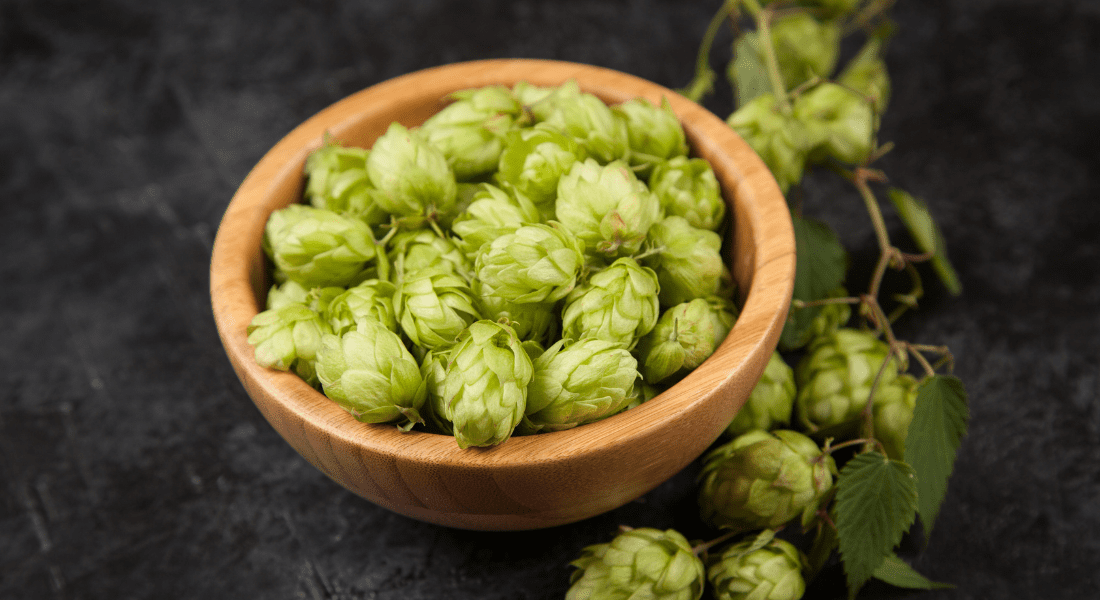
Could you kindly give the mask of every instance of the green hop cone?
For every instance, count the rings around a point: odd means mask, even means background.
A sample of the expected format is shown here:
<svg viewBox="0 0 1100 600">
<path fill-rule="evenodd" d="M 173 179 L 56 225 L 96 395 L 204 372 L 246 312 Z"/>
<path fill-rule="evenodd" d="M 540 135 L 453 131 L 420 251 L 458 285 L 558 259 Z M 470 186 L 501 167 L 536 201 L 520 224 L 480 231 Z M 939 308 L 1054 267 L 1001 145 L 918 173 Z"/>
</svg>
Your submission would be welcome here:
<svg viewBox="0 0 1100 600">
<path fill-rule="evenodd" d="M 656 386 L 642 381 L 640 375 L 638 379 L 635 383 L 634 391 L 630 400 L 624 410 L 628 410 L 636 407 L 658 396 L 665 388 Z"/>
<path fill-rule="evenodd" d="M 398 322 L 406 336 L 417 346 L 428 349 L 451 344 L 468 325 L 481 318 L 475 307 L 471 290 L 467 281 L 439 264 L 419 271 L 406 273 L 406 277 L 397 283 L 393 303 Z"/>
<path fill-rule="evenodd" d="M 569 80 L 558 86 L 548 87 L 535 86 L 526 82 L 519 82 L 513 86 L 512 92 L 515 96 L 532 116 L 537 123 L 542 122 L 549 118 L 557 108 L 560 103 L 573 101 L 582 94 L 576 80 Z"/>
<path fill-rule="evenodd" d="M 322 336 L 332 331 L 320 315 L 303 304 L 289 303 L 278 308 L 266 310 L 256 315 L 246 329 L 248 341 L 254 348 L 256 362 L 262 367 L 286 371 L 292 370 L 311 385 L 316 384 L 315 361 L 317 353 L 321 346 Z"/>
<path fill-rule="evenodd" d="M 476 278 L 471 286 L 475 296 L 476 306 L 483 319 L 500 322 L 502 319 L 513 328 L 521 340 L 543 343 L 548 342 L 556 333 L 559 316 L 554 302 L 534 302 L 516 303 Z"/>
<path fill-rule="evenodd" d="M 523 107 L 507 87 L 500 86 L 487 86 L 482 88 L 461 91 L 451 95 L 455 101 L 425 121 L 419 129 L 424 139 L 442 152 L 451 166 L 457 180 L 466 181 L 495 171 L 504 145 L 504 140 L 509 131 L 518 126 L 523 114 Z"/>
<path fill-rule="evenodd" d="M 291 280 L 288 280 L 280 284 L 273 285 L 269 291 L 266 301 L 266 309 L 277 309 L 290 304 L 309 304 L 309 290 L 304 287 L 300 284 Z"/>
<path fill-rule="evenodd" d="M 715 295 L 720 287 L 724 266 L 720 252 L 722 241 L 721 237 L 715 232 L 694 227 L 683 217 L 670 216 L 653 225 L 649 232 L 649 242 L 656 252 L 644 261 L 657 273 L 660 286 L 660 303 L 665 306 L 673 306 L 699 298 Z"/>
<path fill-rule="evenodd" d="M 370 267 L 374 267 L 376 274 L 388 274 L 388 264 L 382 251 L 376 244 L 369 226 L 359 219 L 343 216 L 331 211 L 298 204 L 294 204 L 273 212 L 265 225 L 264 248 L 278 270 L 288 278 L 307 288 L 322 286 L 346 286 L 371 277 Z"/>
<path fill-rule="evenodd" d="M 841 29 L 837 21 L 820 21 L 806 12 L 792 12 L 773 20 L 770 30 L 783 83 L 789 91 L 804 83 L 814 76 L 826 78 L 832 74 L 836 66 L 840 48 Z M 766 64 L 758 32 L 751 32 L 745 36 L 750 46 L 755 49 L 761 63 Z"/>
<path fill-rule="evenodd" d="M 681 376 L 696 368 L 716 350 L 731 330 L 735 319 L 733 306 L 727 301 L 715 298 L 709 299 L 700 298 L 671 307 L 662 314 L 653 330 L 641 339 L 636 351 L 640 358 L 642 376 L 650 383 L 660 383 L 673 376 Z"/>
<path fill-rule="evenodd" d="M 873 409 L 874 413 L 874 438 L 882 442 L 888 458 L 905 461 L 905 442 L 915 407 L 919 383 L 915 378 L 907 374 L 903 374 L 888 385 L 884 386 L 881 393 L 876 393 Z"/>
<path fill-rule="evenodd" d="M 421 229 L 399 233 L 390 240 L 389 245 L 388 257 L 393 266 L 391 279 L 395 281 L 407 273 L 413 273 L 436 266 L 446 269 L 468 280 L 472 277 L 473 269 L 465 255 L 450 238 L 441 236 L 431 229 Z"/>
<path fill-rule="evenodd" d="M 795 369 L 795 377 L 798 393 L 796 398 L 797 414 L 802 427 L 811 432 L 856 420 L 867 405 L 872 386 L 884 362 L 890 354 L 889 346 L 869 332 L 846 328 L 841 328 L 830 334 L 815 339 Z M 898 376 L 897 362 L 891 359 L 878 382 L 876 398 L 882 394 L 882 388 L 891 384 Z"/>
<path fill-rule="evenodd" d="M 764 162 L 775 178 L 782 192 L 786 194 L 791 186 L 801 181 L 806 163 L 806 154 L 813 144 L 809 133 L 800 121 L 789 115 L 785 115 L 778 110 L 774 96 L 768 93 L 757 96 L 742 106 L 727 119 L 727 123 L 748 143 Z"/>
<path fill-rule="evenodd" d="M 510 131 L 506 139 L 506 144 L 500 156 L 497 178 L 502 185 L 510 187 L 539 206 L 552 205 L 557 196 L 557 186 L 561 176 L 568 172 L 573 164 L 586 158 L 588 153 L 576 141 L 550 126 L 540 124 L 533 127 Z"/>
<path fill-rule="evenodd" d="M 847 303 L 830 303 L 817 307 L 791 307 L 791 313 L 780 337 L 779 348 L 784 351 L 790 351 L 802 348 L 818 337 L 830 334 L 847 323 L 851 315 L 851 305 Z M 794 311 L 817 310 L 816 314 L 805 329 L 799 328 L 793 319 Z M 828 293 L 827 298 L 840 298 L 849 296 L 847 291 L 843 286 L 839 286 Z"/>
<path fill-rule="evenodd" d="M 395 287 L 391 282 L 375 279 L 370 279 L 344 291 L 329 302 L 323 314 L 335 334 L 340 335 L 357 328 L 358 324 L 365 320 L 377 322 L 391 331 L 397 332 L 397 325 L 393 303 Z"/>
<path fill-rule="evenodd" d="M 529 386 L 524 433 L 533 433 L 537 431 L 560 431 L 602 419 L 621 411 L 633 400 L 635 383 L 638 378 L 637 362 L 630 352 L 612 343 L 595 339 L 585 339 L 566 344 L 567 340 L 561 340 L 545 350 L 534 362 L 534 376 Z"/>
<path fill-rule="evenodd" d="M 707 570 L 707 578 L 715 592 L 716 600 L 799 600 L 804 594 L 806 585 L 802 572 L 805 561 L 803 554 L 792 544 L 782 539 L 774 538 L 762 547 L 753 549 L 754 540 L 749 540 L 732 545 L 711 560 Z"/>
<path fill-rule="evenodd" d="M 416 423 L 423 422 L 419 412 L 425 402 L 427 390 L 418 363 L 395 333 L 372 321 L 362 321 L 357 329 L 341 335 L 325 335 L 317 358 L 317 372 L 325 394 L 358 420 L 367 423 L 383 423 L 396 422 L 400 429 L 407 431 Z"/>
<path fill-rule="evenodd" d="M 643 98 L 635 98 L 615 106 L 611 109 L 623 118 L 626 124 L 630 150 L 629 161 L 632 166 L 639 169 L 639 175 L 644 177 L 649 175 L 654 165 L 676 157 L 686 157 L 688 150 L 684 131 L 668 100 L 663 98 L 660 108 Z"/>
<path fill-rule="evenodd" d="M 855 165 L 864 163 L 871 149 L 874 116 L 871 104 L 863 97 L 845 87 L 831 83 L 823 83 L 798 96 L 793 106 L 793 114 L 807 129 L 813 139 L 820 140 L 815 149 L 811 150 L 809 159 L 814 162 L 823 162 L 826 155 L 846 164 Z"/>
<path fill-rule="evenodd" d="M 476 264 L 477 277 L 496 293 L 516 303 L 533 303 L 554 302 L 565 297 L 576 285 L 578 275 L 585 261 L 584 244 L 580 239 L 555 223 L 525 225 L 492 241 L 478 256 Z"/>
<path fill-rule="evenodd" d="M 327 139 L 324 144 L 307 157 L 304 170 L 307 179 L 305 197 L 312 206 L 359 218 L 371 225 L 383 224 L 387 219 L 385 211 L 378 206 L 374 199 L 375 191 L 366 168 L 369 150 L 355 147 L 345 147 Z"/>
<path fill-rule="evenodd" d="M 578 340 L 591 337 L 615 343 L 627 349 L 633 349 L 638 339 L 650 332 L 659 318 L 658 283 L 657 275 L 649 268 L 640 266 L 634 259 L 626 257 L 617 260 L 607 268 L 592 275 L 587 283 L 576 288 L 566 298 L 563 313 L 563 338 Z"/>
<path fill-rule="evenodd" d="M 426 399 L 421 413 L 430 432 L 451 436 L 454 434 L 453 425 L 444 415 L 446 411 L 443 393 L 443 384 L 445 380 L 450 347 L 444 347 L 438 349 L 426 351 L 421 361 L 420 373 L 425 383 L 426 391 Z"/>
<path fill-rule="evenodd" d="M 831 488 L 836 467 L 831 457 L 825 456 L 814 442 L 803 434 L 788 429 L 769 432 L 755 430 L 740 436 L 708 452 L 703 459 L 698 496 L 701 518 L 715 527 L 737 530 L 775 529 L 801 516 L 803 524 L 809 523 L 820 502 Z"/>
<path fill-rule="evenodd" d="M 664 531 L 651 528 L 637 528 L 622 532 L 610 542 L 586 547 L 579 558 L 570 564 L 579 569 L 572 574 L 572 584 L 566 595 L 566 600 L 626 600 L 635 599 L 670 600 L 697 600 L 702 597 L 705 584 L 705 568 L 701 560 L 693 553 L 691 545 L 683 535 L 672 529 Z"/>
<path fill-rule="evenodd" d="M 449 352 L 445 375 L 442 385 L 442 417 L 453 424 L 454 435 L 460 448 L 497 445 L 506 441 L 520 422 L 526 409 L 527 389 L 533 375 L 532 362 L 514 331 L 507 325 L 484 320 L 473 323 L 464 331 Z"/>
<path fill-rule="evenodd" d="M 447 214 L 454 209 L 457 197 L 457 185 L 454 174 L 445 157 L 439 150 L 427 143 L 418 131 L 411 131 L 396 122 L 391 124 L 386 133 L 377 139 L 367 159 L 367 169 L 372 183 L 377 190 L 375 199 L 379 206 L 388 213 L 400 217 L 439 218 L 439 214 Z"/>
<path fill-rule="evenodd" d="M 712 169 L 706 160 L 683 157 L 677 157 L 657 164 L 649 178 L 649 186 L 659 200 L 666 215 L 682 217 L 694 227 L 706 230 L 717 231 L 725 216 L 726 205 L 722 197 L 719 185 Z"/>
<path fill-rule="evenodd" d="M 471 202 L 465 211 L 455 219 L 451 229 L 453 234 L 457 237 L 456 244 L 470 261 L 474 261 L 484 246 L 501 236 L 512 232 L 524 225 L 541 222 L 541 216 L 535 205 L 522 195 L 509 193 L 495 186 L 488 184 L 481 184 L 480 189 L 473 194 Z"/>
<path fill-rule="evenodd" d="M 884 37 L 876 36 L 868 40 L 856 57 L 849 61 L 844 70 L 838 79 L 839 84 L 863 94 L 879 114 L 884 113 L 890 101 L 891 87 L 888 71 L 882 58 L 885 42 Z"/>
<path fill-rule="evenodd" d="M 556 220 L 583 240 L 588 251 L 604 257 L 633 254 L 638 252 L 651 226 L 662 217 L 660 202 L 636 176 L 625 162 L 617 161 L 603 167 L 591 158 L 583 162 L 575 163 L 571 169 L 559 182 L 555 212 Z"/>
<path fill-rule="evenodd" d="M 736 437 L 753 430 L 761 430 L 766 431 L 790 425 L 796 391 L 793 370 L 777 351 L 773 353 L 763 373 L 743 406 L 726 429 L 725 436 Z"/>
<path fill-rule="evenodd" d="M 559 94 L 552 102 L 551 112 L 545 117 L 544 122 L 568 135 L 578 142 L 587 151 L 588 155 L 603 164 L 626 158 L 629 151 L 629 138 L 625 120 L 593 94 L 581 92 L 575 95 L 568 93 Z"/>
</svg>

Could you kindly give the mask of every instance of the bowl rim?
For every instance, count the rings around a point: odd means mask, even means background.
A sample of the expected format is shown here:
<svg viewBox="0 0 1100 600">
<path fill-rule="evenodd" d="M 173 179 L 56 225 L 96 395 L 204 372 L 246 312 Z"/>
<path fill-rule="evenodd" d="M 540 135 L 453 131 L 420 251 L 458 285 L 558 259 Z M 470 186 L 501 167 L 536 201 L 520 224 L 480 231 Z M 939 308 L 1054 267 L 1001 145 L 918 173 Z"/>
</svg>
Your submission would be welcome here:
<svg viewBox="0 0 1100 600">
<path fill-rule="evenodd" d="M 717 394 L 732 396 L 724 384 L 748 368 L 754 382 L 776 346 L 787 314 L 794 283 L 795 247 L 793 230 L 786 202 L 770 172 L 743 139 L 723 121 L 698 104 L 663 86 L 619 71 L 591 65 L 542 59 L 491 59 L 448 64 L 417 71 L 378 83 L 332 104 L 294 128 L 260 159 L 230 200 L 215 237 L 210 266 L 211 302 L 218 332 L 231 363 L 255 403 L 269 420 L 291 418 L 296 422 L 281 425 L 318 431 L 376 455 L 426 461 L 441 467 L 501 470 L 562 461 L 638 442 L 681 419 Z M 243 240 L 256 240 L 255 221 L 266 220 L 264 200 L 296 176 L 299 180 L 306 155 L 321 144 L 327 131 L 335 136 L 369 118 L 373 104 L 397 105 L 407 97 L 447 86 L 440 82 L 463 81 L 449 91 L 524 80 L 537 85 L 551 85 L 538 79 L 539 67 L 548 65 L 576 80 L 582 89 L 610 103 L 640 96 L 657 103 L 666 98 L 684 125 L 694 152 L 726 156 L 728 164 L 714 165 L 735 175 L 737 189 L 722 189 L 731 204 L 730 193 L 746 199 L 744 213 L 754 222 L 753 274 L 749 290 L 742 292 L 743 306 L 731 332 L 710 359 L 653 400 L 604 420 L 563 431 L 514 437 L 494 447 L 460 449 L 451 436 L 415 431 L 402 434 L 391 424 L 363 424 L 293 374 L 260 367 L 254 360 L 245 329 L 261 308 L 256 297 L 256 253 L 240 252 Z M 255 396 L 257 392 L 283 408 L 279 415 L 265 409 Z M 325 453 L 323 448 L 296 448 L 315 464 L 308 453 Z"/>
</svg>

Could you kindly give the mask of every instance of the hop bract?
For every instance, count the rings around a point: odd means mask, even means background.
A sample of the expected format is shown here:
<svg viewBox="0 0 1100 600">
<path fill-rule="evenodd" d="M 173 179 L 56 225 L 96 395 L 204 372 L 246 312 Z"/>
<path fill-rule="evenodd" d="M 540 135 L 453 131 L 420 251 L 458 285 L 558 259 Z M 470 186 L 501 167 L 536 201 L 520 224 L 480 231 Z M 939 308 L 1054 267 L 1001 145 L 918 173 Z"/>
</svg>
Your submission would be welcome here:
<svg viewBox="0 0 1100 600">
<path fill-rule="evenodd" d="M 523 113 L 523 107 L 507 87 L 499 86 L 488 86 L 483 88 L 461 91 L 451 95 L 455 101 L 428 119 L 419 129 L 425 140 L 441 151 L 451 166 L 457 180 L 467 180 L 494 172 L 504 145 L 504 138 L 518 123 Z"/>
<path fill-rule="evenodd" d="M 652 331 L 641 340 L 637 350 L 642 366 L 641 370 L 645 380 L 651 383 L 659 383 L 675 375 L 681 375 L 696 368 L 716 350 L 731 330 L 735 319 L 732 305 L 723 300 L 715 298 L 709 300 L 700 298 L 674 306 L 663 313 Z"/>
<path fill-rule="evenodd" d="M 483 320 L 471 324 L 461 335 L 447 355 L 448 359 L 442 387 L 443 418 L 452 423 L 456 441 L 461 448 L 499 444 L 507 440 L 521 420 L 526 409 L 527 389 L 533 375 L 532 362 L 513 330 L 507 325 Z"/>
<path fill-rule="evenodd" d="M 317 372 L 325 394 L 358 420 L 369 423 L 381 423 L 396 422 L 401 429 L 407 430 L 422 420 L 419 411 L 426 400 L 426 389 L 418 363 L 405 347 L 397 335 L 380 324 L 364 320 L 355 331 L 349 331 L 341 336 L 326 335 L 317 356 Z"/>
<path fill-rule="evenodd" d="M 773 429 L 790 425 L 796 391 L 793 370 L 777 351 L 773 353 L 763 373 L 743 406 L 726 429 L 725 435 L 735 437 L 753 430 L 769 431 Z"/>
<path fill-rule="evenodd" d="M 869 332 L 846 328 L 841 328 L 830 334 L 816 339 L 795 369 L 796 384 L 799 391 L 796 399 L 797 411 L 802 426 L 811 432 L 858 419 L 870 398 L 871 388 L 879 372 L 890 353 L 889 346 Z M 896 361 L 890 360 L 878 381 L 876 399 L 884 387 L 889 385 L 899 376 Z"/>
<path fill-rule="evenodd" d="M 413 343 L 423 348 L 429 349 L 451 344 L 469 324 L 481 318 L 474 305 L 471 289 L 464 279 L 443 266 L 436 265 L 416 272 L 407 273 L 405 278 L 397 284 L 394 300 L 394 306 L 398 322 L 404 332 Z"/>
<path fill-rule="evenodd" d="M 610 257 L 638 252 L 651 226 L 661 218 L 660 202 L 636 176 L 626 163 L 619 160 L 603 167 L 591 158 L 582 163 L 575 163 L 571 169 L 559 182 L 555 213 L 556 219 L 585 242 L 586 248 L 600 255 Z"/>
<path fill-rule="evenodd" d="M 816 146 L 811 152 L 810 159 L 819 162 L 825 154 L 843 163 L 857 165 L 864 162 L 871 150 L 873 123 L 874 116 L 871 104 L 856 92 L 834 83 L 823 83 L 799 96 L 793 106 L 794 116 L 805 126 Z"/>
<path fill-rule="evenodd" d="M 567 345 L 565 340 L 560 340 L 542 353 L 534 363 L 534 375 L 529 387 L 526 413 L 529 432 L 564 430 L 601 419 L 623 410 L 633 398 L 633 388 L 638 377 L 637 362 L 630 352 L 613 343 L 595 339 L 584 339 Z"/>
<path fill-rule="evenodd" d="M 374 188 L 366 168 L 366 162 L 370 150 L 353 147 L 345 147 L 327 140 L 324 145 L 310 154 L 305 164 L 304 171 L 307 178 L 305 197 L 312 206 L 359 218 L 372 225 L 381 224 L 387 220 L 386 212 L 374 201 Z"/>
<path fill-rule="evenodd" d="M 340 335 L 357 328 L 358 324 L 365 320 L 377 322 L 391 331 L 398 331 L 393 303 L 395 288 L 393 284 L 387 281 L 372 279 L 363 282 L 356 286 L 348 289 L 329 302 L 323 314 L 335 334 Z"/>
<path fill-rule="evenodd" d="M 535 224 L 523 226 L 492 241 L 478 256 L 476 268 L 478 278 L 495 293 L 518 303 L 531 303 L 554 302 L 564 297 L 575 287 L 578 275 L 585 261 L 584 244 L 580 239 L 555 224 Z"/>
<path fill-rule="evenodd" d="M 700 477 L 699 498 L 700 513 L 703 520 L 717 527 L 738 530 L 775 529 L 801 516 L 804 524 L 809 522 L 818 505 L 832 485 L 835 464 L 830 456 L 824 456 L 816 444 L 805 435 L 789 430 L 767 432 L 756 430 L 742 435 L 710 451 L 705 457 Z"/>
<path fill-rule="evenodd" d="M 719 185 L 711 167 L 705 160 L 682 157 L 677 157 L 656 164 L 649 178 L 649 186 L 659 200 L 666 215 L 683 217 L 694 227 L 706 230 L 717 231 L 725 216 L 726 205 L 722 198 Z"/>
<path fill-rule="evenodd" d="M 545 117 L 545 122 L 568 135 L 585 148 L 589 156 L 605 164 L 627 157 L 629 146 L 628 134 L 625 121 L 595 95 L 581 92 L 575 95 L 564 93 L 553 99 L 550 104 L 551 112 Z"/>
<path fill-rule="evenodd" d="M 554 302 L 515 302 L 476 278 L 472 285 L 475 296 L 476 306 L 483 319 L 494 321 L 504 321 L 512 327 L 521 340 L 548 343 L 557 333 L 559 315 Z"/>
<path fill-rule="evenodd" d="M 370 228 L 359 219 L 343 216 L 330 211 L 297 204 L 272 212 L 265 227 L 264 248 L 281 273 L 307 288 L 322 286 L 345 286 L 367 278 L 364 274 L 369 266 L 374 266 L 380 274 L 388 272 L 388 265 L 384 255 L 375 243 Z"/>
<path fill-rule="evenodd" d="M 248 342 L 254 347 L 255 359 L 260 366 L 285 371 L 294 370 L 298 375 L 311 384 L 316 384 L 314 362 L 324 334 L 331 333 L 331 329 L 321 316 L 303 304 L 289 303 L 278 308 L 266 310 L 256 315 L 247 327 Z"/>
<path fill-rule="evenodd" d="M 656 252 L 645 262 L 657 273 L 660 286 L 660 302 L 666 306 L 673 306 L 699 298 L 715 295 L 718 291 L 723 273 L 724 265 L 720 252 L 722 240 L 718 233 L 693 227 L 682 217 L 670 216 L 653 225 L 649 232 L 649 241 Z"/>
<path fill-rule="evenodd" d="M 806 585 L 802 573 L 804 558 L 801 552 L 792 544 L 782 539 L 774 538 L 762 547 L 753 549 L 753 539 L 729 546 L 721 554 L 711 561 L 707 569 L 707 578 L 713 587 L 717 600 L 799 600 L 804 594 Z"/>
<path fill-rule="evenodd" d="M 500 156 L 497 178 L 502 184 L 510 187 L 528 198 L 537 205 L 551 205 L 557 196 L 558 182 L 562 175 L 568 172 L 573 164 L 586 158 L 588 153 L 575 140 L 550 126 L 541 123 L 535 127 L 515 130 L 508 134 L 505 147 Z"/>
<path fill-rule="evenodd" d="M 440 151 L 425 141 L 418 132 L 412 131 L 397 123 L 392 123 L 384 135 L 377 139 L 367 159 L 367 169 L 373 184 L 378 192 L 374 199 L 387 213 L 401 217 L 435 217 L 440 213 L 448 213 L 454 208 L 457 195 L 457 186 L 454 174 L 445 157 Z"/>
<path fill-rule="evenodd" d="M 685 134 L 667 99 L 663 99 L 660 108 L 641 98 L 635 98 L 613 107 L 613 111 L 620 115 L 626 123 L 630 151 L 628 160 L 632 166 L 639 167 L 641 176 L 648 176 L 654 165 L 676 157 L 685 157 L 688 151 Z"/>
<path fill-rule="evenodd" d="M 290 304 L 308 304 L 309 300 L 309 290 L 293 280 L 287 280 L 280 284 L 273 285 L 267 294 L 266 305 L 266 309 L 277 309 Z"/>
<path fill-rule="evenodd" d="M 657 276 L 651 269 L 641 266 L 632 258 L 620 258 L 607 268 L 592 275 L 587 283 L 574 289 L 566 299 L 563 314 L 563 336 L 575 340 L 591 337 L 615 343 L 627 349 L 633 349 L 638 339 L 651 331 L 656 324 L 659 315 L 658 284 Z"/>
<path fill-rule="evenodd" d="M 782 192 L 786 194 L 791 185 L 801 181 L 805 167 L 807 151 L 814 145 L 802 123 L 792 116 L 782 114 L 777 108 L 775 98 L 772 94 L 761 94 L 742 106 L 727 119 L 727 123 L 748 143 L 764 162 L 775 178 Z"/>
<path fill-rule="evenodd" d="M 698 600 L 702 596 L 705 583 L 705 568 L 702 562 L 692 551 L 692 547 L 683 535 L 674 530 L 661 531 L 653 528 L 637 528 L 621 533 L 610 542 L 586 547 L 580 558 L 570 563 L 577 568 L 572 577 L 572 585 L 566 595 L 566 600 L 626 600 L 636 598 L 659 600 Z"/>
</svg>

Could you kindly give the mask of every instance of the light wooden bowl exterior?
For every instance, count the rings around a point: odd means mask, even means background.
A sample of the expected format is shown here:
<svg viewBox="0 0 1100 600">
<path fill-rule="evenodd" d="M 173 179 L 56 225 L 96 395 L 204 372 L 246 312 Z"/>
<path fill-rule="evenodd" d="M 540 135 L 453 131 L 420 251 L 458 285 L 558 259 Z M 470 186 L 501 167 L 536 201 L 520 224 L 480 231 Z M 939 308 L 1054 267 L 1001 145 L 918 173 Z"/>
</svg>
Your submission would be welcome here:
<svg viewBox="0 0 1100 600">
<path fill-rule="evenodd" d="M 214 244 L 211 266 L 212 307 L 226 352 L 246 390 L 269 423 L 311 464 L 351 491 L 383 507 L 420 520 L 458 528 L 492 530 L 536 529 L 577 521 L 618 507 L 649 491 L 681 470 L 714 442 L 748 396 L 777 343 L 789 306 L 795 270 L 795 244 L 787 206 L 772 176 L 750 147 L 716 116 L 666 88 L 621 72 L 581 64 L 536 60 L 487 60 L 436 67 L 386 81 L 337 102 L 293 130 L 267 153 L 246 178 L 228 206 Z M 567 431 L 512 438 L 498 447 L 460 450 L 452 437 L 418 432 L 402 434 L 393 425 L 363 425 L 294 375 L 258 367 L 246 338 L 246 326 L 261 309 L 269 283 L 261 247 L 263 227 L 270 212 L 302 199 L 304 160 L 328 132 L 343 143 L 368 147 L 394 121 L 415 126 L 446 104 L 447 94 L 462 89 L 523 81 L 546 87 L 572 79 L 611 105 L 639 96 L 657 103 L 666 97 L 683 124 L 694 153 L 712 164 L 733 214 L 731 269 L 739 285 L 744 307 L 730 335 L 710 359 L 673 387 L 648 403 L 599 422 Z"/>
</svg>

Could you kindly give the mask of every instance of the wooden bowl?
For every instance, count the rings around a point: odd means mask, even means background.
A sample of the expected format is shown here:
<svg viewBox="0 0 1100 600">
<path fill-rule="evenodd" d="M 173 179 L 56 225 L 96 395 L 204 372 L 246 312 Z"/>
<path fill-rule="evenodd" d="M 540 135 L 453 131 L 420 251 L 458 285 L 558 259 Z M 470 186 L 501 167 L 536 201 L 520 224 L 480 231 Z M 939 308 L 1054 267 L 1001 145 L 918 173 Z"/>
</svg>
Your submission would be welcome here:
<svg viewBox="0 0 1100 600">
<path fill-rule="evenodd" d="M 464 529 L 511 530 L 543 528 L 577 521 L 614 509 L 646 493 L 684 468 L 714 442 L 747 398 L 775 347 L 788 311 L 795 270 L 795 242 L 786 203 L 768 169 L 746 143 L 718 117 L 668 89 L 622 72 L 580 64 L 539 60 L 485 60 L 431 68 L 383 82 L 336 102 L 291 131 L 260 160 L 231 200 L 215 239 L 211 267 L 212 308 L 225 350 L 244 387 L 269 423 L 310 463 L 349 490 L 381 506 L 420 520 Z M 730 335 L 708 360 L 679 383 L 647 403 L 607 419 L 567 431 L 512 438 L 497 447 L 460 450 L 453 437 L 419 432 L 401 433 L 392 425 L 364 425 L 293 374 L 258 367 L 246 337 L 246 325 L 262 309 L 270 282 L 260 243 L 268 214 L 303 198 L 303 162 L 327 132 L 345 144 L 369 147 L 393 121 L 416 126 L 445 105 L 447 94 L 462 89 L 523 81 L 548 87 L 570 79 L 611 105 L 639 96 L 657 103 L 666 97 L 682 122 L 694 155 L 707 159 L 713 167 L 733 216 L 730 268 L 738 284 L 743 309 Z"/>
</svg>

